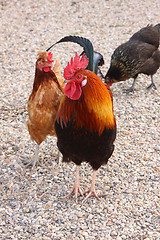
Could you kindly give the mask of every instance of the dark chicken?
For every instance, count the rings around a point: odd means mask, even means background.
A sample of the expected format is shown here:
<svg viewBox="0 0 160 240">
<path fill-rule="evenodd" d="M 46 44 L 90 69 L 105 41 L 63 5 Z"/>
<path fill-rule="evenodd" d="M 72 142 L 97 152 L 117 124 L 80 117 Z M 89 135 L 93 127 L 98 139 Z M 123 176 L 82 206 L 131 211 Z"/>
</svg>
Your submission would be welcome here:
<svg viewBox="0 0 160 240">
<path fill-rule="evenodd" d="M 34 80 L 33 89 L 28 101 L 28 117 L 27 125 L 30 136 L 32 140 L 36 142 L 36 148 L 33 159 L 28 165 L 32 164 L 34 168 L 38 158 L 39 145 L 46 139 L 47 135 L 55 135 L 54 123 L 55 121 L 57 111 L 61 100 L 63 95 L 64 85 L 63 80 L 60 73 L 60 63 L 58 58 L 53 70 L 52 71 L 53 65 L 52 53 L 44 51 L 44 52 L 39 53 L 38 58 L 36 62 L 35 79 Z"/>
<path fill-rule="evenodd" d="M 94 51 L 93 54 L 93 68 L 87 68 L 90 70 L 94 72 L 100 79 L 104 81 L 104 77 L 101 71 L 99 66 L 103 66 L 104 64 L 104 59 L 102 54 L 98 52 Z M 87 52 L 84 51 L 80 54 L 82 55 Z M 86 54 L 87 56 L 89 55 L 87 54 Z"/>
<path fill-rule="evenodd" d="M 156 87 L 153 81 L 153 76 L 157 71 L 160 66 L 160 51 L 158 50 L 160 38 L 160 24 L 158 24 L 153 27 L 152 25 L 148 25 L 148 26 L 143 28 L 134 34 L 127 42 L 122 44 L 117 48 L 115 50 L 113 54 L 112 54 L 110 67 L 105 77 L 105 82 L 111 84 L 116 82 L 128 80 L 130 78 L 134 79 L 132 86 L 127 91 L 129 92 L 134 90 L 135 82 L 139 74 L 143 73 L 151 76 L 151 84 L 148 88 L 152 87 L 156 88 Z"/>
<path fill-rule="evenodd" d="M 86 68 L 88 65 L 88 59 L 84 53 L 81 57 L 76 54 L 74 60 L 72 57 L 71 61 L 64 70 L 64 77 L 67 81 L 64 92 L 65 93 L 60 104 L 56 119 L 55 126 L 58 141 L 57 145 L 63 156 L 63 161 L 67 162 L 72 161 L 76 164 L 76 179 L 71 193 L 75 192 L 75 198 L 77 203 L 77 199 L 78 191 L 82 196 L 83 194 L 80 188 L 79 175 L 79 168 L 82 162 L 88 162 L 94 169 L 91 187 L 83 202 L 91 196 L 93 195 L 99 199 L 96 193 L 95 188 L 96 174 L 101 165 L 106 164 L 113 153 L 114 147 L 113 143 L 116 137 L 116 122 L 113 111 L 112 94 L 110 88 L 106 87 L 96 74 Z"/>
</svg>

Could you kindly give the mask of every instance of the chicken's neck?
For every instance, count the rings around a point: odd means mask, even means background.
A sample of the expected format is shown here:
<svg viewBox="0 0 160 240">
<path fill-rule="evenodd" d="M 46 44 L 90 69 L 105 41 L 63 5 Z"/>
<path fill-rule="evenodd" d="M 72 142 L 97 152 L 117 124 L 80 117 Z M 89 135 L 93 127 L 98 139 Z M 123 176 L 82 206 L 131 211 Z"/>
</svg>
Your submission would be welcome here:
<svg viewBox="0 0 160 240">
<path fill-rule="evenodd" d="M 35 76 L 33 86 L 33 91 L 37 91 L 40 85 L 44 83 L 47 83 L 52 81 L 56 82 L 60 90 L 61 88 L 56 77 L 56 76 L 52 70 L 47 72 L 42 71 L 36 68 Z"/>
</svg>

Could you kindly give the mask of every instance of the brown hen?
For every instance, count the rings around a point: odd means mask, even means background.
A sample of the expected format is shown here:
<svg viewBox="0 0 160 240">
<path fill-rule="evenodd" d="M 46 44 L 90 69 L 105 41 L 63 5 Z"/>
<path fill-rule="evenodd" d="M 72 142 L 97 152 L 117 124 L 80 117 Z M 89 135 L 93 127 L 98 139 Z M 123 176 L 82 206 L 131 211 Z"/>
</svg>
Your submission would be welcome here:
<svg viewBox="0 0 160 240">
<path fill-rule="evenodd" d="M 32 160 L 28 165 L 32 165 L 34 167 L 38 159 L 39 145 L 46 139 L 47 135 L 55 135 L 54 123 L 55 121 L 57 111 L 61 100 L 63 95 L 64 86 L 63 79 L 60 73 L 60 61 L 58 57 L 57 61 L 52 71 L 53 64 L 52 53 L 44 51 L 38 54 L 38 59 L 36 62 L 36 66 L 35 75 L 32 92 L 29 98 L 28 103 L 28 117 L 27 125 L 31 140 L 35 141 L 37 145 L 35 151 L 34 156 Z"/>
</svg>

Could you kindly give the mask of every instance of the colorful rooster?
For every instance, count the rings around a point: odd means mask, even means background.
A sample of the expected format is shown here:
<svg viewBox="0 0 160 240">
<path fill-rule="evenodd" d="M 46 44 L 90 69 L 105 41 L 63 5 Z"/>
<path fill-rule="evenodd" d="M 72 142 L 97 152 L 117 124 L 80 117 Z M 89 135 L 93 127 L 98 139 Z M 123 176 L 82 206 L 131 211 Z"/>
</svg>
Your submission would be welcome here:
<svg viewBox="0 0 160 240">
<path fill-rule="evenodd" d="M 57 142 L 58 147 L 63 156 L 63 161 L 66 162 L 73 161 L 76 165 L 76 177 L 73 189 L 69 195 L 75 191 L 75 199 L 77 203 L 78 192 L 83 195 L 81 188 L 80 190 L 79 173 L 79 168 L 82 162 L 87 162 L 93 167 L 93 175 L 91 187 L 83 202 L 91 196 L 93 195 L 99 199 L 95 190 L 95 185 L 97 172 L 101 165 L 106 164 L 113 153 L 114 147 L 114 141 L 116 137 L 116 122 L 113 110 L 112 94 L 110 88 L 105 86 L 98 76 L 93 72 L 87 69 L 89 60 L 84 53 L 81 57 L 76 53 L 75 57 L 71 59 L 71 61 L 64 70 L 64 77 L 67 82 L 64 92 L 65 93 L 60 104 L 57 114 L 55 125 L 55 129 L 58 141 Z"/>
</svg>

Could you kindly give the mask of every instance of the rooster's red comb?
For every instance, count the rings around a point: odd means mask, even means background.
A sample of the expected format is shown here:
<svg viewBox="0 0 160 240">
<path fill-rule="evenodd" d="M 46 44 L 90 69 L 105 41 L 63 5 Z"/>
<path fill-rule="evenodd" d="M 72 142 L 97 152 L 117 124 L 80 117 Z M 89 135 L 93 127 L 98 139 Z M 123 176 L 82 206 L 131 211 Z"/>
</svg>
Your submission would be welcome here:
<svg viewBox="0 0 160 240">
<path fill-rule="evenodd" d="M 74 59 L 73 58 L 72 56 L 71 61 L 72 62 L 68 63 L 68 64 L 64 70 L 64 78 L 67 80 L 71 79 L 74 76 L 75 72 L 79 70 L 80 69 L 84 69 L 88 66 L 89 60 L 86 55 L 85 53 L 81 56 L 83 57 L 79 56 L 78 55 L 76 52 Z"/>
</svg>

